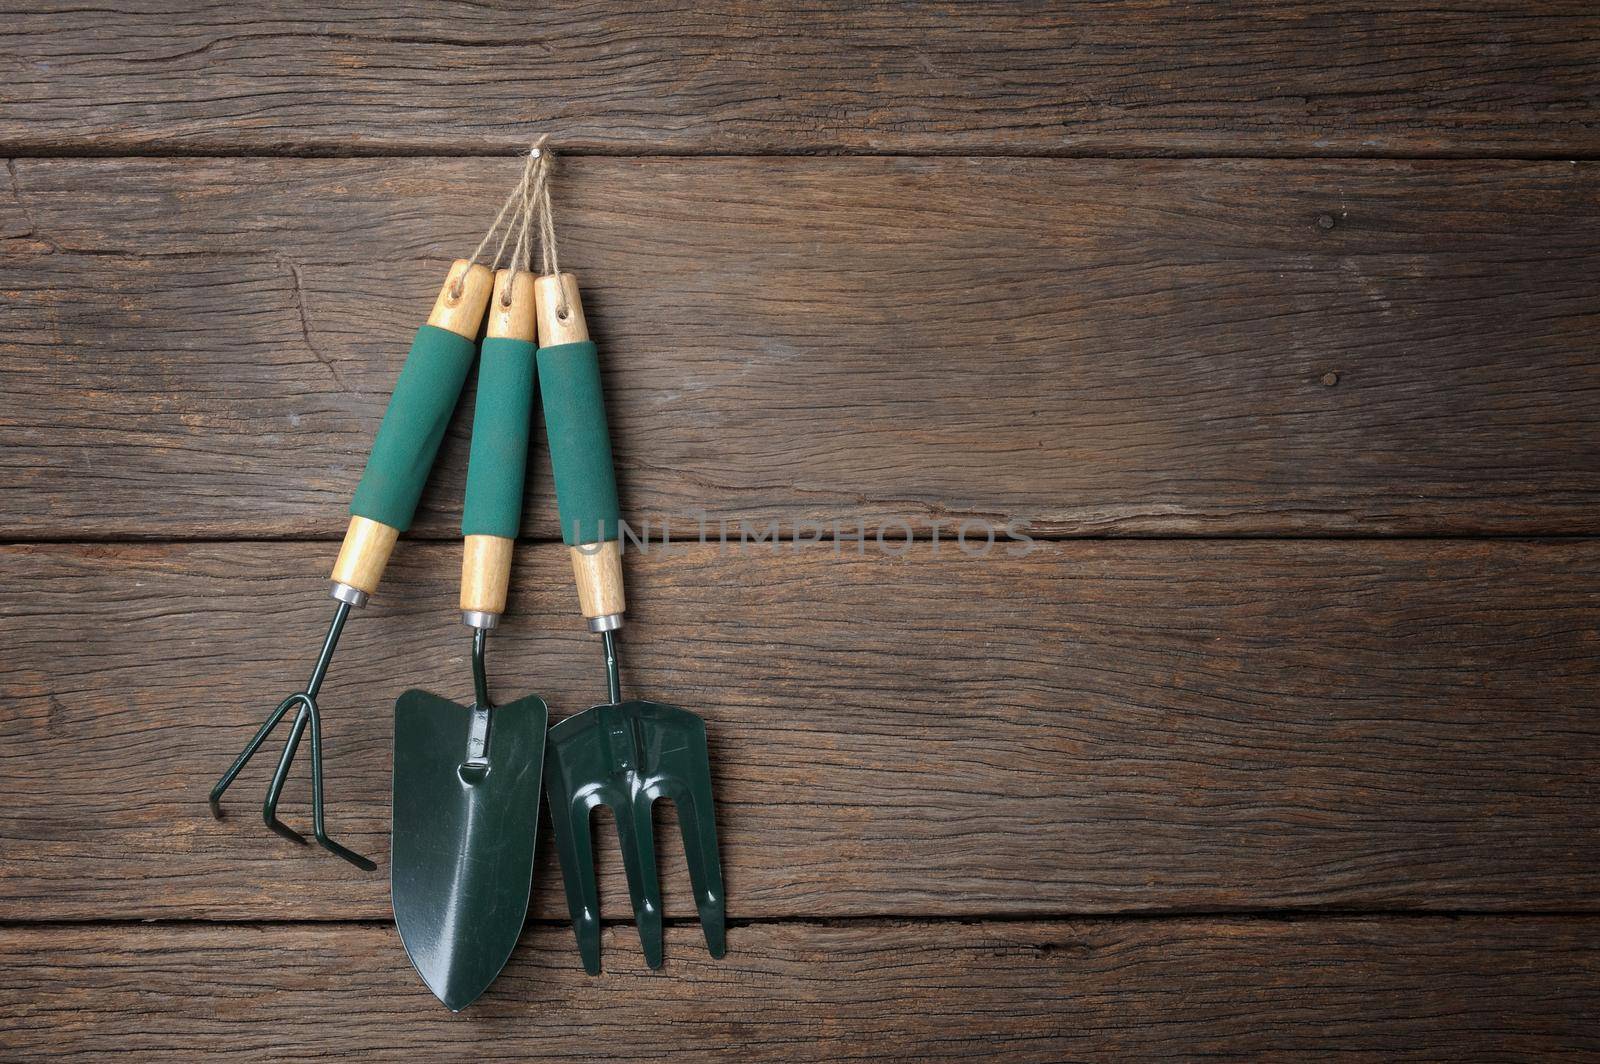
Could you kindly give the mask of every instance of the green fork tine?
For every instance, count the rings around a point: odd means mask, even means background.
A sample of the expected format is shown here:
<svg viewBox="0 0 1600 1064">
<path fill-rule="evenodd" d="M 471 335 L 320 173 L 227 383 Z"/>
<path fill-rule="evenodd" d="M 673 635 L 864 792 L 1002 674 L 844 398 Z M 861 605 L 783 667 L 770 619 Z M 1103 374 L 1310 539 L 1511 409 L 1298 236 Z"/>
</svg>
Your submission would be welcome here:
<svg viewBox="0 0 1600 1064">
<path fill-rule="evenodd" d="M 551 730 L 547 745 L 546 785 L 571 917 L 586 970 L 595 975 L 600 971 L 600 932 L 595 864 L 591 847 L 591 814 L 598 805 L 613 809 L 626 875 L 646 962 L 652 969 L 663 964 L 662 909 L 656 862 L 652 807 L 658 799 L 670 799 L 676 808 L 696 905 L 710 954 L 719 958 L 725 954 L 725 915 L 704 721 L 684 709 L 656 702 L 620 700 L 614 632 L 604 632 L 611 700 L 565 720 Z"/>
</svg>

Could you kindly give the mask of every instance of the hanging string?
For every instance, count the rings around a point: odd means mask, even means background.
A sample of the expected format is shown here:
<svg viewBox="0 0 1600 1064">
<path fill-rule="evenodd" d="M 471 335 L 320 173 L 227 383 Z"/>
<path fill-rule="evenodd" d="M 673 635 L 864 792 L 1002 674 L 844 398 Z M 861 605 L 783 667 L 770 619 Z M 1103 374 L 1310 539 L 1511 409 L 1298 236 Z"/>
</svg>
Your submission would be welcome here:
<svg viewBox="0 0 1600 1064">
<path fill-rule="evenodd" d="M 532 179 L 525 187 L 525 196 L 522 206 L 522 214 L 517 243 L 517 259 L 520 269 L 531 273 L 532 217 L 537 199 L 536 186 L 543 178 L 554 159 L 545 145 L 549 138 L 549 134 L 542 134 L 533 144 L 530 150 L 530 159 L 534 164 Z"/>
<path fill-rule="evenodd" d="M 544 275 L 558 278 L 557 287 L 559 298 L 556 313 L 558 320 L 565 321 L 569 312 L 564 285 L 559 282 L 560 271 L 556 238 L 551 203 L 551 177 L 555 161 L 553 152 L 546 148 L 543 153 L 543 161 L 535 178 L 533 194 L 537 205 L 541 250 L 541 271 Z"/>
<path fill-rule="evenodd" d="M 516 187 L 503 204 L 477 247 L 468 258 L 468 270 L 464 270 L 457 279 L 451 294 L 452 298 L 459 299 L 462 295 L 465 277 L 472 265 L 477 265 L 484 250 L 499 228 L 506 214 L 516 201 L 521 190 L 521 183 Z"/>
<path fill-rule="evenodd" d="M 514 205 L 523 204 L 525 210 L 531 178 L 543 155 L 541 148 L 548 135 L 543 135 L 532 145 L 517 184 L 506 198 L 479 244 L 468 259 L 468 267 L 479 264 L 479 260 L 489 243 L 500 230 L 501 225 Z M 491 269 L 497 267 L 515 223 L 507 224 L 491 264 Z M 465 276 L 468 271 L 464 271 L 457 279 L 451 293 L 452 298 L 460 298 L 464 289 Z"/>
<path fill-rule="evenodd" d="M 535 200 L 534 181 L 524 179 L 518 186 L 523 195 L 517 222 L 507 228 L 507 237 L 514 228 L 516 235 L 508 265 L 513 271 L 530 272 L 531 232 Z M 536 145 L 530 152 L 530 161 L 533 167 L 532 173 L 525 172 L 525 177 L 531 177 L 543 171 L 544 161 L 540 156 L 540 148 Z M 509 308 L 513 302 L 514 283 L 503 287 L 500 298 L 502 306 Z M 498 268 L 500 254 L 497 250 L 495 263 Z M 501 246 L 503 250 L 505 243 L 504 238 Z"/>
<path fill-rule="evenodd" d="M 534 172 L 543 166 L 541 147 L 546 137 L 542 135 L 530 149 L 520 178 L 511 195 L 522 204 L 518 215 L 525 214 L 530 185 Z M 508 223 L 496 251 L 491 267 L 498 270 L 503 255 L 516 227 L 514 223 Z"/>
<path fill-rule="evenodd" d="M 539 156 L 534 173 L 534 179 L 525 188 L 513 261 L 516 268 L 526 272 L 531 272 L 531 253 L 533 238 L 532 231 L 537 195 L 536 189 L 548 164 L 548 159 L 541 148 L 536 147 L 533 151 Z"/>
</svg>

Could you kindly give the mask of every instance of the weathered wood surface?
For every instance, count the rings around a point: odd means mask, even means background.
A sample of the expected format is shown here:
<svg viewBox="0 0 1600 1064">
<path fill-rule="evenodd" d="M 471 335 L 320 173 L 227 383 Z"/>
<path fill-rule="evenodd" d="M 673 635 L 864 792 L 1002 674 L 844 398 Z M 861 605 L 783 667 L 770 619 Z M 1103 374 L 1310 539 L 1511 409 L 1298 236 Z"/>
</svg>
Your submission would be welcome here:
<svg viewBox="0 0 1600 1064">
<path fill-rule="evenodd" d="M 573 159 L 559 186 L 566 263 L 585 277 L 590 319 L 608 359 L 609 401 L 627 515 L 683 527 L 699 511 L 754 522 L 894 525 L 975 516 L 1015 520 L 1039 533 L 1156 535 L 1588 533 L 1600 498 L 1600 362 L 1592 325 L 1600 311 L 1600 171 L 1590 164 L 838 159 Z M 450 257 L 467 252 L 515 172 L 514 160 L 89 160 L 16 161 L 0 213 L 0 456 L 6 479 L 0 537 L 336 536 L 402 355 Z M 458 424 L 417 527 L 427 536 L 455 536 L 467 446 Z M 544 538 L 556 533 L 547 463 L 538 453 L 527 529 Z"/>
<path fill-rule="evenodd" d="M 1600 1054 L 1599 827 L 1590 768 L 1600 753 L 1600 540 L 1043 542 L 1027 556 L 964 557 L 947 538 L 963 517 L 1013 522 L 1040 537 L 1592 536 L 1600 499 L 1600 176 L 1600 69 L 1600 10 L 1575 1 L 1421 8 L 1365 3 L 780 4 L 312 5 L 28 5 L 0 29 L 0 155 L 0 598 L 0 1059 L 313 1059 L 1175 1059 L 1533 1059 Z M 669 927 L 667 972 L 645 973 L 631 924 L 608 927 L 602 979 L 578 970 L 545 830 L 531 924 L 507 974 L 465 1018 L 446 1015 L 412 974 L 391 925 L 386 880 L 268 836 L 256 817 L 270 754 L 209 818 L 204 793 L 272 702 L 301 682 L 330 611 L 326 575 L 348 502 L 403 351 L 447 260 L 470 248 L 517 168 L 503 153 L 548 129 L 568 150 L 557 206 L 603 351 L 627 513 L 684 535 L 698 513 L 796 530 L 945 525 L 943 549 L 630 555 L 629 688 L 694 706 L 710 721 L 731 915 L 730 957 L 711 962 L 692 920 Z M 383 593 L 352 626 L 325 694 L 334 834 L 386 863 L 391 699 L 405 685 L 467 694 L 466 637 L 454 614 L 459 552 L 455 537 L 466 453 L 464 418 Z M 598 651 L 576 623 L 563 550 L 522 549 L 510 615 L 490 662 L 495 691 L 543 690 L 561 716 L 600 694 Z M 670 812 L 658 823 L 668 913 L 691 914 Z M 542 446 L 525 526 L 539 540 L 557 533 Z M 601 841 L 605 915 L 628 914 L 614 843 Z M 308 819 L 303 758 L 284 815 Z M 302 158 L 108 158 L 128 154 Z"/>
<path fill-rule="evenodd" d="M 527 6 L 291 2 L 261 6 L 120 4 L 115 12 L 56 1 L 13 6 L 0 47 L 0 151 L 166 151 L 453 152 L 500 149 L 527 142 L 530 130 L 555 129 L 569 146 L 616 152 L 914 152 L 1038 154 L 1378 155 L 1382 154 L 1527 155 L 1600 151 L 1600 16 L 1590 2 L 1461 3 L 1447 7 L 1298 0 L 1201 5 L 1143 0 L 1125 3 L 794 4 L 561 2 Z"/>
<path fill-rule="evenodd" d="M 1600 543 L 1091 541 L 1041 544 L 1027 557 L 976 559 L 923 543 L 903 558 L 835 556 L 831 547 L 720 555 L 712 548 L 628 558 L 633 623 L 623 643 L 626 687 L 700 710 L 711 732 L 730 911 L 735 917 L 1024 914 L 1299 907 L 1559 910 L 1590 907 L 1600 887 L 1600 822 L 1590 769 L 1600 755 Z M 301 683 L 332 607 L 323 583 L 333 544 L 13 545 L 0 553 L 0 919 L 212 918 L 249 920 L 387 918 L 387 880 L 267 835 L 257 813 L 271 757 L 238 784 L 225 822 L 210 819 L 204 794 L 271 705 Z M 406 686 L 469 694 L 468 639 L 454 610 L 460 547 L 404 542 L 376 604 L 351 624 L 325 692 L 332 829 L 342 840 L 386 862 L 391 701 Z M 603 693 L 599 652 L 576 618 L 565 549 L 554 543 L 520 551 L 509 620 L 494 640 L 492 684 L 506 698 L 537 688 L 563 716 Z M 662 828 L 668 912 L 692 914 L 674 832 Z M 546 852 L 535 900 L 539 915 L 560 914 L 559 884 Z M 608 915 L 627 914 L 618 860 L 606 867 Z M 284 812 L 300 824 L 308 804 L 301 760 Z"/>
<path fill-rule="evenodd" d="M 263 1061 L 347 1059 L 604 1060 L 726 1060 L 730 1061 L 1180 1059 L 1533 1060 L 1600 1051 L 1600 922 L 1593 918 L 1475 918 L 1459 919 L 1176 920 L 1056 923 L 761 925 L 733 928 L 726 960 L 709 961 L 692 928 L 669 928 L 667 969 L 653 974 L 617 943 L 633 933 L 625 926 L 607 931 L 607 973 L 585 978 L 563 927 L 531 927 L 502 977 L 470 1011 L 452 1018 L 414 977 L 393 928 L 369 926 L 133 926 L 0 929 L 0 1049 L 8 1061 L 117 1056 Z"/>
</svg>

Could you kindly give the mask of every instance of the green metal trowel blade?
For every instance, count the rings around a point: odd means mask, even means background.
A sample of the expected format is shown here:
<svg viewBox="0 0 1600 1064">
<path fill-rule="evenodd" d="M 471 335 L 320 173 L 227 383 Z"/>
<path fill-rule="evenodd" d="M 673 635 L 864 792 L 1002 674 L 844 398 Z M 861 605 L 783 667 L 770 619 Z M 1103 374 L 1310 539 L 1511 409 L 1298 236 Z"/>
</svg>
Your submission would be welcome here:
<svg viewBox="0 0 1600 1064">
<path fill-rule="evenodd" d="M 637 924 L 647 964 L 654 969 L 663 963 L 663 926 L 652 817 L 653 802 L 664 797 L 675 803 L 695 900 L 709 952 L 719 958 L 726 952 L 723 884 L 713 806 L 706 728 L 702 718 L 682 708 L 657 702 L 636 700 L 596 706 L 558 723 L 550 732 L 546 776 L 554 832 L 572 922 L 586 972 L 600 973 L 600 913 L 589 819 L 596 806 L 612 809 Z"/>
<path fill-rule="evenodd" d="M 433 993 L 454 1012 L 474 1001 L 500 972 L 517 943 L 525 921 L 531 885 L 548 712 L 542 698 L 532 696 L 490 709 L 486 768 L 466 764 L 473 709 L 423 691 L 410 690 L 396 701 L 393 781 L 391 887 L 396 924 L 413 965 Z"/>
</svg>

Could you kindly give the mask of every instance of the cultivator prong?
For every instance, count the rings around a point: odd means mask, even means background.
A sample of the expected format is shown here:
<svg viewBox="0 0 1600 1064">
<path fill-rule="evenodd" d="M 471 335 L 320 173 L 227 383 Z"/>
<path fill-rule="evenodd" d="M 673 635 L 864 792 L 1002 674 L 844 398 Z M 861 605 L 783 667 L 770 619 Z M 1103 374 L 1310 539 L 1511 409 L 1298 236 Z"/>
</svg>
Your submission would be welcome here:
<svg viewBox="0 0 1600 1064">
<path fill-rule="evenodd" d="M 305 705 L 309 700 L 304 693 L 298 693 L 285 700 L 283 707 L 294 705 L 299 706 L 263 802 L 262 809 L 263 821 L 270 830 L 284 838 L 303 845 L 308 843 L 304 835 L 291 829 L 278 818 L 276 811 L 294 759 L 307 727 L 308 717 Z"/>
<path fill-rule="evenodd" d="M 211 791 L 209 797 L 210 810 L 215 819 L 224 819 L 224 814 L 220 802 L 222 796 L 237 776 L 281 720 L 289 707 L 296 700 L 296 696 L 289 696 L 267 718 Z"/>
<path fill-rule="evenodd" d="M 286 839 L 303 845 L 307 843 L 305 836 L 284 824 L 277 816 L 277 808 L 297 751 L 308 729 L 311 737 L 312 761 L 312 794 L 314 837 L 327 850 L 365 870 L 375 870 L 375 863 L 331 839 L 326 832 L 322 775 L 322 740 L 319 711 L 315 699 L 325 677 L 352 604 L 341 599 L 324 641 L 306 689 L 291 695 L 278 704 L 210 792 L 209 803 L 214 817 L 222 819 L 221 798 L 292 706 L 298 708 L 266 794 L 262 808 L 263 821 L 269 829 Z"/>
</svg>

